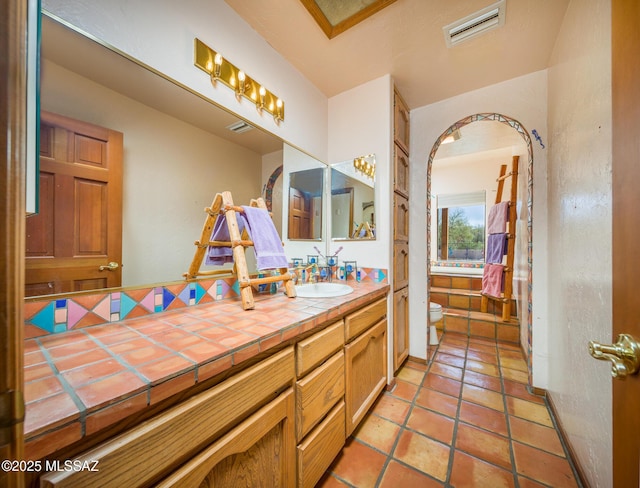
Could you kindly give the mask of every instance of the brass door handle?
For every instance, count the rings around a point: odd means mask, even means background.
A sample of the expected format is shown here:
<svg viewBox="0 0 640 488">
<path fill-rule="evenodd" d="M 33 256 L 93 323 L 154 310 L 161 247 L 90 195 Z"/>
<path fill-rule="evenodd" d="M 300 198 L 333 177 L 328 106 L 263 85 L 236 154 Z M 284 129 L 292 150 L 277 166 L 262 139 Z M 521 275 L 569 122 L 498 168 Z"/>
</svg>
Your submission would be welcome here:
<svg viewBox="0 0 640 488">
<path fill-rule="evenodd" d="M 99 271 L 103 271 L 105 270 L 112 271 L 116 270 L 119 266 L 120 265 L 116 262 L 109 262 L 108 265 L 103 265 L 99 266 Z"/>
<path fill-rule="evenodd" d="M 619 334 L 616 344 L 608 345 L 604 345 L 594 341 L 589 341 L 589 352 L 595 358 L 601 360 L 609 360 L 612 364 L 611 374 L 613 378 L 620 379 L 625 379 L 627 375 L 637 374 L 640 369 L 640 345 L 631 335 L 625 334 Z"/>
</svg>

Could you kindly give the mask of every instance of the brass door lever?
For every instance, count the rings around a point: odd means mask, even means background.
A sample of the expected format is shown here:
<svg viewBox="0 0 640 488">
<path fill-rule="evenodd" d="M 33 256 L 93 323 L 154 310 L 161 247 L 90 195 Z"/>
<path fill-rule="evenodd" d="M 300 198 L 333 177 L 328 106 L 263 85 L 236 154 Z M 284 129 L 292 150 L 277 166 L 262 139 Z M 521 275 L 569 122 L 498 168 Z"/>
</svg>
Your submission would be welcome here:
<svg viewBox="0 0 640 488">
<path fill-rule="evenodd" d="M 610 360 L 612 364 L 611 376 L 617 379 L 625 379 L 627 375 L 637 374 L 640 369 L 640 345 L 631 335 L 625 334 L 620 334 L 616 343 L 611 345 L 604 345 L 594 341 L 589 341 L 589 352 L 595 358 L 601 360 Z"/>
<path fill-rule="evenodd" d="M 99 271 L 103 271 L 105 270 L 112 271 L 116 270 L 119 266 L 120 265 L 116 262 L 109 262 L 108 265 L 103 265 L 99 266 Z"/>
</svg>

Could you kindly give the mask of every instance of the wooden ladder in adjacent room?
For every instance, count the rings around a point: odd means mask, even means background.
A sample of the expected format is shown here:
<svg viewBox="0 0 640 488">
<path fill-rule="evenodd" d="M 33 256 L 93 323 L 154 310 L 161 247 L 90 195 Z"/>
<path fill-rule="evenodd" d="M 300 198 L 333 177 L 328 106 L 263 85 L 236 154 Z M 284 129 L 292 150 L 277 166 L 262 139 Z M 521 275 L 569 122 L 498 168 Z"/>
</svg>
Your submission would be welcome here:
<svg viewBox="0 0 640 488">
<path fill-rule="evenodd" d="M 506 263 L 504 270 L 504 290 L 501 297 L 492 296 L 483 293 L 481 300 L 481 312 L 487 313 L 488 309 L 488 300 L 493 300 L 502 302 L 502 321 L 507 322 L 510 320 L 513 289 L 514 254 L 515 250 L 516 238 L 517 202 L 518 180 L 518 170 L 519 156 L 515 155 L 512 159 L 512 166 L 511 171 L 507 174 L 507 164 L 501 165 L 500 174 L 497 180 L 498 185 L 495 204 L 501 203 L 503 193 L 504 183 L 507 178 L 511 178 L 511 187 L 508 212 L 507 245 Z"/>
</svg>

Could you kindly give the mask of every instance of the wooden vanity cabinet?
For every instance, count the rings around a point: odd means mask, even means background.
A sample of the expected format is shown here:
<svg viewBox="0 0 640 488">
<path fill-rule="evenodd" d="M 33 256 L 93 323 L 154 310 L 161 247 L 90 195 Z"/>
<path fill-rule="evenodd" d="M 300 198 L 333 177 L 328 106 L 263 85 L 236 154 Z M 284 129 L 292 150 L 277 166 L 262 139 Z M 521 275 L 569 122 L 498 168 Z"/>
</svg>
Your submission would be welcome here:
<svg viewBox="0 0 640 488">
<path fill-rule="evenodd" d="M 98 461 L 99 471 L 49 472 L 40 477 L 40 487 L 114 488 L 156 486 L 169 487 L 236 486 L 241 479 L 243 486 L 292 487 L 314 487 L 343 448 L 347 436 L 351 434 L 386 385 L 387 359 L 387 298 L 383 297 L 345 316 L 307 337 L 147 420 L 75 458 L 80 461 Z"/>
<path fill-rule="evenodd" d="M 386 314 L 387 304 L 385 298 L 345 317 L 345 338 L 347 342 L 345 349 L 345 364 L 346 386 L 345 396 L 346 414 L 346 432 L 347 436 L 351 435 L 373 404 L 387 383 L 387 325 Z"/>
<path fill-rule="evenodd" d="M 319 332 L 299 342 L 296 346 L 296 366 L 298 377 L 295 387 L 296 397 L 297 482 L 297 487 L 313 487 L 324 473 L 343 447 L 346 438 L 344 398 L 345 388 L 344 355 L 344 322 L 340 320 Z"/>
<path fill-rule="evenodd" d="M 68 471 L 50 472 L 41 477 L 41 487 L 118 488 L 133 486 L 150 486 L 171 475 L 181 473 L 197 458 L 202 466 L 210 466 L 218 457 L 213 451 L 242 456 L 239 451 L 255 454 L 270 461 L 253 465 L 255 470 L 264 470 L 254 474 L 258 479 L 274 477 L 274 470 L 282 470 L 278 475 L 283 480 L 289 479 L 291 467 L 286 462 L 273 466 L 274 454 L 280 449 L 293 449 L 295 445 L 293 399 L 291 388 L 295 375 L 294 350 L 291 346 L 118 436 L 76 458 L 82 461 L 98 461 L 99 471 Z M 252 422 L 254 416 L 238 427 L 234 427 L 264 406 L 265 421 Z M 221 464 L 214 469 L 216 478 L 228 476 L 224 471 L 236 469 L 233 465 Z M 274 401 L 274 394 L 288 389 L 289 393 L 282 394 Z M 289 463 L 294 459 L 292 450 Z"/>
<path fill-rule="evenodd" d="M 216 487 L 225 487 L 238 486 L 239 479 L 244 486 L 260 486 L 276 488 L 295 485 L 295 466 L 293 462 L 295 454 L 294 427 L 294 390 L 289 389 L 203 451 L 156 486 L 163 488 L 173 487 L 184 488 L 207 486 Z"/>
</svg>

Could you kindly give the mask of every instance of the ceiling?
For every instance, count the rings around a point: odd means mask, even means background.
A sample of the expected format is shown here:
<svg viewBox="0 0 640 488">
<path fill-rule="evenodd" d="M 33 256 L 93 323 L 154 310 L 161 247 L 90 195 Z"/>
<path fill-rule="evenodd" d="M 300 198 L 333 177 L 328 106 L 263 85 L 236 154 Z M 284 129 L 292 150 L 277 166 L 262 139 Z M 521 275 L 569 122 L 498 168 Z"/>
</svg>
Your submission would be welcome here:
<svg viewBox="0 0 640 488">
<path fill-rule="evenodd" d="M 322 92 L 330 97 L 386 74 L 391 74 L 396 85 L 411 109 L 426 105 L 486 86 L 547 68 L 553 47 L 569 0 L 507 0 L 505 25 L 483 35 L 450 48 L 446 47 L 442 27 L 492 4 L 495 0 L 397 0 L 344 32 L 331 39 L 327 37 L 300 0 L 225 0 L 242 18 Z"/>
</svg>

